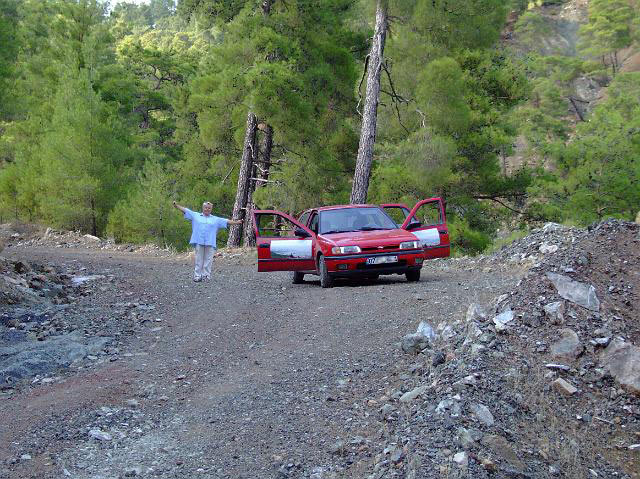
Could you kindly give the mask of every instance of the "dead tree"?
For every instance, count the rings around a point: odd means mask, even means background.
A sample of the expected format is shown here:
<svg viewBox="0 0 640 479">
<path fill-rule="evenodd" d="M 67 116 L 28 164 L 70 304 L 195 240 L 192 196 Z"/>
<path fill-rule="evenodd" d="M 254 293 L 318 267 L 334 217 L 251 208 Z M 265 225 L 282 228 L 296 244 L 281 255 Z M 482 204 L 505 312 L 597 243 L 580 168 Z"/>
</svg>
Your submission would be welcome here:
<svg viewBox="0 0 640 479">
<path fill-rule="evenodd" d="M 253 160 L 255 153 L 257 118 L 252 112 L 248 112 L 247 123 L 243 151 L 238 179 L 236 196 L 233 209 L 232 218 L 237 219 L 244 220 L 246 212 L 247 201 L 250 184 L 251 175 L 253 167 Z M 228 246 L 233 247 L 238 247 L 241 245 L 243 225 L 231 225 L 229 235 Z"/>
<path fill-rule="evenodd" d="M 271 156 L 273 145 L 273 128 L 269 125 L 264 123 L 260 123 L 257 128 L 263 132 L 263 134 L 260 151 L 261 153 L 261 161 L 257 164 L 258 172 L 258 178 L 265 181 L 259 181 L 256 186 L 260 187 L 265 185 L 267 180 L 268 180 L 271 163 Z"/>
<path fill-rule="evenodd" d="M 388 24 L 388 0 L 377 0 L 375 29 L 371 49 L 365 64 L 367 70 L 367 82 L 364 108 L 362 116 L 362 125 L 350 202 L 354 204 L 366 203 L 376 134 L 377 111 L 379 100 L 381 71 L 383 67 L 383 56 Z"/>
<path fill-rule="evenodd" d="M 254 148 L 255 153 L 253 160 L 253 165 L 248 194 L 245 219 L 244 224 L 244 238 L 243 242 L 244 246 L 255 246 L 256 242 L 255 233 L 253 225 L 253 217 L 252 213 L 256 206 L 253 200 L 253 194 L 256 189 L 266 185 L 269 173 L 269 168 L 271 164 L 271 154 L 273 142 L 273 128 L 264 123 L 259 123 L 256 128 L 262 132 L 261 148 Z"/>
</svg>

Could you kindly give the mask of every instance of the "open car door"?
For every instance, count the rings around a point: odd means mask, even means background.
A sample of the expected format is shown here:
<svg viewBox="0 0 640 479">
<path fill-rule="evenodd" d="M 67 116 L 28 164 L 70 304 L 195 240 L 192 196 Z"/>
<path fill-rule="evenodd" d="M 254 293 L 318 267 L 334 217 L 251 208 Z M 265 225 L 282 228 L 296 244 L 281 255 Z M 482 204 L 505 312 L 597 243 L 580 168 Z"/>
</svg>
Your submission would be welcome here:
<svg viewBox="0 0 640 479">
<path fill-rule="evenodd" d="M 312 271 L 316 269 L 313 253 L 313 233 L 306 227 L 287 214 L 273 210 L 253 210 L 253 222 L 256 239 L 256 243 L 258 254 L 258 272 L 281 271 Z"/>
<path fill-rule="evenodd" d="M 430 259 L 450 256 L 450 243 L 448 230 L 446 222 L 444 203 L 441 198 L 436 197 L 423 200 L 417 203 L 407 215 L 401 227 L 409 231 L 419 238 L 425 253 L 425 259 Z"/>
</svg>

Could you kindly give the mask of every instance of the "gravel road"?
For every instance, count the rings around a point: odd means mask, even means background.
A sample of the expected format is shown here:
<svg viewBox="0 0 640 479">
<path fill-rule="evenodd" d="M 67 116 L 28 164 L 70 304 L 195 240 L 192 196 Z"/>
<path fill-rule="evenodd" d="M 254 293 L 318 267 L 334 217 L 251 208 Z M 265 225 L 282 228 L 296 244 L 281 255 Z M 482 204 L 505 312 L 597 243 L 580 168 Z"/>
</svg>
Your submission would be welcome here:
<svg viewBox="0 0 640 479">
<path fill-rule="evenodd" d="M 331 289 L 322 289 L 313 276 L 301 285 L 292 285 L 286 273 L 257 273 L 254 255 L 216 259 L 212 283 L 191 283 L 191 262 L 177 257 L 158 258 L 132 253 L 80 249 L 11 247 L 4 252 L 7 257 L 56 265 L 73 263 L 86 269 L 86 274 L 115 274 L 117 288 L 96 289 L 85 299 L 108 315 L 113 305 L 127 295 L 154 305 L 154 320 L 145 322 L 133 333 L 120 340 L 119 355 L 89 368 L 62 374 L 59 381 L 22 388 L 0 402 L 0 478 L 87 478 L 154 477 L 173 478 L 366 477 L 370 466 L 366 459 L 353 464 L 339 452 L 342 442 L 361 436 L 365 453 L 374 422 L 367 419 L 366 402 L 382 387 L 402 353 L 397 342 L 425 319 L 436 325 L 441 321 L 462 316 L 471 302 L 484 303 L 516 284 L 515 272 L 465 270 L 455 261 L 438 261 L 425 265 L 420 283 L 408 283 L 401 276 L 383 277 L 375 283 L 342 283 Z"/>
</svg>

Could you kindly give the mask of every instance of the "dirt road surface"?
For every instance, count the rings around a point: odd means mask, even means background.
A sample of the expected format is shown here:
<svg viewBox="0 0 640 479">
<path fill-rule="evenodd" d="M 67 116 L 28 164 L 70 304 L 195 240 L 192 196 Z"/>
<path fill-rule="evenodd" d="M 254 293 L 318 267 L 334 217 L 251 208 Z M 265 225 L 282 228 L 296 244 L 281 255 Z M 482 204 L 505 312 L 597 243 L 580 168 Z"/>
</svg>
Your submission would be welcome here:
<svg viewBox="0 0 640 479">
<path fill-rule="evenodd" d="M 437 325 L 441 319 L 463 315 L 469 303 L 487 301 L 515 284 L 516 278 L 508 273 L 467 271 L 442 261 L 425 265 L 420 283 L 408 283 L 400 276 L 383 277 L 376 283 L 342 283 L 331 289 L 321 289 L 316 277 L 307 277 L 303 285 L 291 285 L 288 273 L 257 273 L 254 256 L 216 259 L 212 283 L 190 282 L 191 264 L 187 259 L 153 257 L 110 251 L 51 248 L 11 248 L 4 252 L 8 257 L 57 265 L 73 262 L 91 274 L 109 273 L 117 277 L 116 290 L 96 291 L 86 299 L 108 314 L 112 305 L 128 294 L 155 305 L 154 318 L 121 340 L 119 355 L 88 368 L 62 374 L 60 381 L 23 388 L 0 402 L 0 478 L 90 478 L 151 477 L 174 478 L 366 477 L 371 465 L 367 460 L 352 464 L 339 453 L 340 443 L 361 436 L 365 450 L 372 432 L 365 402 L 383 388 L 394 363 L 403 354 L 397 342 L 425 319 Z"/>
</svg>

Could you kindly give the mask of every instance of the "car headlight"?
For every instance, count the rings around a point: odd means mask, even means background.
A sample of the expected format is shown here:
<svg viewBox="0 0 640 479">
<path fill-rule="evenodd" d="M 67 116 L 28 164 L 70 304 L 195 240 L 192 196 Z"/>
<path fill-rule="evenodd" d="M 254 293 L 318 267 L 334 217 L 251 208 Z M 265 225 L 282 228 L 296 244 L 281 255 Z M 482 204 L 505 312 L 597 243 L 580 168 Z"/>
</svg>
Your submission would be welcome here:
<svg viewBox="0 0 640 479">
<path fill-rule="evenodd" d="M 408 241 L 400 243 L 400 249 L 415 249 L 419 248 L 419 242 L 417 241 Z"/>
<path fill-rule="evenodd" d="M 337 246 L 332 248 L 332 253 L 335 254 L 343 254 L 358 253 L 362 252 L 359 246 L 341 246 L 339 247 Z"/>
</svg>

